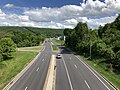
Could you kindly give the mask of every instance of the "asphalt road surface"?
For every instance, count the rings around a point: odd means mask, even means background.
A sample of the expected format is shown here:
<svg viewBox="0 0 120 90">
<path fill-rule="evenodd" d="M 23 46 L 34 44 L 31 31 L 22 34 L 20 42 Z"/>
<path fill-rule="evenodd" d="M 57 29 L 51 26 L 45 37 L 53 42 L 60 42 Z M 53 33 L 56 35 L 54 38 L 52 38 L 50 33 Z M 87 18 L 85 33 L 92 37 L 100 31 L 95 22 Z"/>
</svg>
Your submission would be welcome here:
<svg viewBox="0 0 120 90">
<path fill-rule="evenodd" d="M 53 42 L 55 44 L 60 48 L 60 52 L 58 52 L 62 54 L 62 58 L 61 59 L 57 59 L 56 63 L 57 67 L 56 74 L 56 90 L 115 90 L 108 82 L 97 73 L 95 72 L 97 71 L 92 70 L 88 64 L 86 64 L 83 60 L 82 61 L 78 55 L 74 55 L 70 50 L 65 48 L 64 46 L 60 46 L 60 45 Z"/>
<path fill-rule="evenodd" d="M 44 86 L 44 82 L 45 80 L 48 68 L 51 57 L 52 51 L 51 47 L 49 43 L 46 43 L 45 45 L 45 49 L 42 51 L 40 55 L 37 59 L 31 66 L 22 76 L 9 90 L 42 90 L 43 86 Z"/>
<path fill-rule="evenodd" d="M 63 46 L 57 45 L 59 44 L 53 43 L 56 44 L 60 49 L 60 53 L 62 54 L 62 58 L 56 60 L 56 67 L 57 65 L 56 72 L 56 90 L 115 90 L 108 82 L 97 73 L 95 72 L 97 71 L 92 70 L 90 66 L 86 64 L 83 60 L 81 60 L 79 56 L 75 55 L 68 49 Z M 10 89 L 11 90 L 42 90 L 43 88 L 49 64 L 52 52 L 52 51 L 51 47 L 49 43 L 46 43 L 45 46 L 46 46 L 44 50 L 41 53 L 37 60 L 31 66 L 22 76 Z M 57 53 L 55 52 L 54 52 L 55 54 Z"/>
</svg>

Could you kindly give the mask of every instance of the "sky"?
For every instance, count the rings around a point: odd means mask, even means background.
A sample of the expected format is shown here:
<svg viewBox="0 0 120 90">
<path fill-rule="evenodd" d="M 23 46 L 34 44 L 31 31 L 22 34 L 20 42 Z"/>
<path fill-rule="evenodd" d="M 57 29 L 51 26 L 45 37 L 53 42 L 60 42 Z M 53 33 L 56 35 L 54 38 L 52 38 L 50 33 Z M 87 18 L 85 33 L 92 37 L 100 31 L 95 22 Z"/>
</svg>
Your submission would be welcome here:
<svg viewBox="0 0 120 90">
<path fill-rule="evenodd" d="M 95 29 L 93 28 L 98 28 L 100 25 L 103 26 L 107 23 L 109 23 L 113 22 L 120 12 L 120 0 L 0 0 L 0 26 L 28 26 L 32 27 L 49 28 L 74 28 L 77 24 L 79 22 L 87 23 L 89 27 L 90 28 Z"/>
</svg>

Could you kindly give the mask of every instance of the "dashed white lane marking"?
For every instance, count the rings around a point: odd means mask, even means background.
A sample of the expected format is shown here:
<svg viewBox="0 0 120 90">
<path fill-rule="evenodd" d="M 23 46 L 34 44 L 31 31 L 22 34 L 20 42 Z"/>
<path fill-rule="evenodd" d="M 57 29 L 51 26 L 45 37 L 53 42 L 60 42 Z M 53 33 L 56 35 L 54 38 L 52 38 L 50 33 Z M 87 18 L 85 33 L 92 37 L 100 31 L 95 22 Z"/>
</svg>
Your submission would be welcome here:
<svg viewBox="0 0 120 90">
<path fill-rule="evenodd" d="M 62 55 L 63 60 L 62 58 L 66 71 L 69 82 L 71 90 L 73 90 L 73 87 L 71 81 L 68 70 L 65 62 L 63 57 Z"/>
<path fill-rule="evenodd" d="M 24 89 L 27 90 L 29 88 L 27 87 Z"/>
<path fill-rule="evenodd" d="M 85 66 L 86 66 L 86 67 L 98 80 L 108 89 L 106 90 L 110 90 L 106 84 L 93 72 L 89 67 L 89 66 L 86 65 L 88 64 L 86 64 L 76 56 L 76 59 L 77 57 L 79 61 Z"/>
<path fill-rule="evenodd" d="M 76 64 L 74 64 L 75 68 L 77 68 Z"/>
<path fill-rule="evenodd" d="M 36 71 L 40 70 L 39 69 L 39 67 L 38 67 Z"/>
<path fill-rule="evenodd" d="M 91 89 L 89 85 L 85 79 L 84 81 L 87 86 L 89 88 L 87 89 Z"/>
<path fill-rule="evenodd" d="M 70 59 L 71 61 L 71 56 Z"/>
</svg>

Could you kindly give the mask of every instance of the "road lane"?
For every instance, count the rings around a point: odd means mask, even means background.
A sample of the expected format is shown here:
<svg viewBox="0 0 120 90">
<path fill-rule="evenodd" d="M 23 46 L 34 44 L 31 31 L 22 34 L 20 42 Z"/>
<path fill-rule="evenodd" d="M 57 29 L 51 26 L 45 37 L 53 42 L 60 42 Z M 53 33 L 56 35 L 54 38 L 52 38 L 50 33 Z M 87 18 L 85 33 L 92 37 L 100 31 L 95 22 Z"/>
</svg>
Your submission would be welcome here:
<svg viewBox="0 0 120 90">
<path fill-rule="evenodd" d="M 61 59 L 57 59 L 56 62 L 57 69 L 56 70 L 56 90 L 71 90 L 70 85 L 68 79 L 67 73 L 66 72 L 65 67 L 63 63 L 63 60 Z M 67 80 L 66 81 L 66 79 L 67 79 Z"/>
<path fill-rule="evenodd" d="M 72 52 L 68 49 L 64 47 L 59 45 L 58 43 L 57 45 L 60 49 L 60 51 L 63 57 L 62 60 L 64 60 L 66 64 L 67 70 L 68 68 L 68 74 L 69 72 L 71 82 L 73 89 L 74 90 L 116 90 L 107 82 L 106 81 L 106 80 L 94 70 L 91 69 L 89 65 L 85 65 L 87 64 L 82 60 L 81 59 L 79 56 L 72 54 L 74 52 Z M 59 82 L 59 85 L 64 83 L 65 84 L 64 82 L 67 81 L 67 82 L 69 81 L 67 76 L 60 84 Z M 59 75 L 58 73 L 58 76 L 56 78 L 60 77 L 62 78 L 61 74 Z M 71 90 L 69 89 L 61 88 L 63 89 L 61 90 Z M 71 86 L 69 85 L 71 84 L 67 85 L 67 86 Z M 55 44 L 57 43 L 52 42 Z"/>
<path fill-rule="evenodd" d="M 78 58 L 76 58 L 74 54 L 66 54 L 67 52 L 64 54 L 64 52 L 61 53 L 63 53 L 63 57 L 67 66 L 70 76 L 73 87 L 74 90 L 87 90 L 86 87 L 85 83 L 86 84 L 85 82 L 84 84 L 85 79 L 89 84 L 90 88 L 93 90 L 115 90 L 103 80 L 100 79 L 102 78 L 100 78 L 94 73 L 93 72 L 90 68 L 89 70 L 83 63 L 82 64 Z M 75 64 L 76 66 L 78 68 L 75 68 Z M 71 60 L 70 58 L 71 56 Z"/>
<path fill-rule="evenodd" d="M 37 59 L 31 66 L 22 76 L 10 89 L 11 90 L 26 90 L 24 89 L 31 90 L 42 90 L 46 76 L 47 72 L 50 59 L 52 52 L 52 51 L 51 47 L 49 43 L 46 43 L 44 51 L 42 51 L 40 55 Z M 39 69 L 36 73 L 36 70 L 39 66 Z"/>
</svg>

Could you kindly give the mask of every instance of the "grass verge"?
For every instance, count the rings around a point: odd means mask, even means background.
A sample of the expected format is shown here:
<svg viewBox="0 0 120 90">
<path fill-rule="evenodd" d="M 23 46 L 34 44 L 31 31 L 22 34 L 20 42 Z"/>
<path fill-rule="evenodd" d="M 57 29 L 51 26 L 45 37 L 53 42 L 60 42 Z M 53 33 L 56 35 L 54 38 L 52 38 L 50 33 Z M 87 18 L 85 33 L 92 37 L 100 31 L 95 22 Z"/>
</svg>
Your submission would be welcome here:
<svg viewBox="0 0 120 90">
<path fill-rule="evenodd" d="M 32 59 L 33 61 L 33 58 L 39 53 L 33 52 L 20 52 L 18 51 L 14 53 L 14 55 L 15 57 L 9 60 L 8 60 L 1 62 L 0 63 L 0 90 L 2 90 L 5 86 L 6 85 L 10 82 L 10 80 L 20 72 Z"/>
<path fill-rule="evenodd" d="M 120 75 L 113 72 L 112 73 L 108 72 L 105 68 L 102 67 L 102 65 L 94 63 L 94 62 L 89 60 L 83 56 L 80 57 L 86 62 L 99 73 L 109 80 L 111 83 L 112 81 L 112 84 L 120 90 Z M 104 65 L 104 64 L 103 63 L 103 65 Z"/>
<path fill-rule="evenodd" d="M 66 41 L 62 40 L 55 40 L 53 41 L 62 45 L 64 45 L 64 42 Z"/>
<path fill-rule="evenodd" d="M 56 45 L 52 45 L 52 47 L 54 51 L 58 51 L 58 47 Z"/>
<path fill-rule="evenodd" d="M 32 47 L 26 47 L 18 48 L 18 50 L 40 50 L 44 47 L 42 46 L 34 46 Z"/>
</svg>

